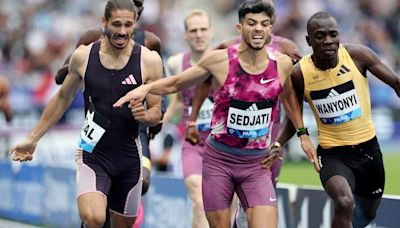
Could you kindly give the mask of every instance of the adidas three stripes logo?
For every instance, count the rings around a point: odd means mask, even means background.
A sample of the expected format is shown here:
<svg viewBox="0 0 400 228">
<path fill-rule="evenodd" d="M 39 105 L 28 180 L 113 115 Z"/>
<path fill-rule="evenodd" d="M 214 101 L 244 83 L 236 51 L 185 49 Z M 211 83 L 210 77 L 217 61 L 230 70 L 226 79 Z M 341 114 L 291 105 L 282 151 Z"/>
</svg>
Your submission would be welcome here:
<svg viewBox="0 0 400 228">
<path fill-rule="evenodd" d="M 121 84 L 128 85 L 137 85 L 137 83 L 133 75 L 131 74 L 121 82 Z"/>
<path fill-rule="evenodd" d="M 350 71 L 346 66 L 342 65 L 341 66 L 339 72 L 338 71 L 337 76 L 340 76 L 346 73 L 350 72 Z"/>
</svg>

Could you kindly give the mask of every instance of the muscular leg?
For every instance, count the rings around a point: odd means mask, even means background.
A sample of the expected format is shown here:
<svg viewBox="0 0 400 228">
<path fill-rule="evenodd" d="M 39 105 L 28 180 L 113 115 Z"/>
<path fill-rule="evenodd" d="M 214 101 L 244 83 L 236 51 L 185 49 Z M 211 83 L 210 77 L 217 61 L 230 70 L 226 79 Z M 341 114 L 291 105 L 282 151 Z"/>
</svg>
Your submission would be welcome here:
<svg viewBox="0 0 400 228">
<path fill-rule="evenodd" d="M 106 218 L 106 212 L 105 214 L 106 209 L 107 201 L 106 197 L 101 193 L 97 192 L 90 192 L 82 195 L 78 197 L 78 204 L 79 212 L 81 219 L 85 225 L 86 228 L 102 228 Z"/>
<path fill-rule="evenodd" d="M 240 203 L 238 205 L 238 212 L 235 216 L 235 224 L 237 228 L 246 228 L 251 226 L 248 226 L 246 216 L 247 218 L 247 213 L 245 213 Z M 272 164 L 271 168 L 271 172 L 272 176 L 271 177 L 274 187 L 276 187 L 276 183 L 277 184 L 280 171 L 282 163 L 283 160 L 279 159 Z M 284 154 L 284 148 L 279 155 L 283 158 Z"/>
<path fill-rule="evenodd" d="M 208 227 L 208 223 L 206 219 L 203 204 L 201 187 L 202 177 L 199 175 L 191 175 L 185 179 L 185 183 L 187 187 L 192 204 L 192 228 L 197 228 Z"/>
<path fill-rule="evenodd" d="M 111 218 L 110 212 L 108 207 L 107 205 L 106 212 L 106 217 L 103 225 L 102 228 L 110 228 L 111 226 L 111 220 L 110 216 Z M 83 221 L 81 224 L 81 228 L 85 228 L 83 224 Z"/>
<path fill-rule="evenodd" d="M 354 196 L 356 203 L 356 208 L 354 212 L 352 220 L 352 224 L 354 228 L 362 228 L 367 226 L 376 216 L 376 212 L 379 206 L 381 199 L 382 198 L 374 199 L 368 199 L 362 198 L 356 195 L 354 195 Z"/>
<path fill-rule="evenodd" d="M 278 181 L 278 179 L 282 163 L 285 156 L 285 149 L 283 148 L 280 152 L 280 158 L 275 161 L 271 166 L 270 168 L 271 172 L 271 178 L 274 186 L 275 188 Z M 247 223 L 247 213 L 245 213 L 240 203 L 238 203 L 238 212 L 235 216 L 235 223 L 233 227 L 241 228 L 245 228 L 250 227 Z M 278 135 L 279 131 L 281 127 L 281 123 L 279 121 L 274 123 L 272 131 L 272 141 L 275 141 Z"/>
<path fill-rule="evenodd" d="M 113 211 L 111 211 L 111 217 L 112 221 L 111 225 L 113 225 L 110 227 L 117 228 L 132 228 L 133 224 L 135 223 L 136 217 L 130 217 L 122 216 L 122 215 L 117 213 Z"/>
<path fill-rule="evenodd" d="M 230 210 L 231 209 L 227 208 L 226 209 L 215 211 L 206 212 L 206 216 L 211 228 L 230 228 Z"/>
<path fill-rule="evenodd" d="M 345 177 L 337 175 L 333 176 L 326 182 L 325 189 L 327 193 L 332 199 L 334 203 L 334 215 L 332 223 L 332 228 L 352 228 L 351 222 L 352 216 L 355 209 L 355 203 L 352 191 L 348 182 Z"/>
<path fill-rule="evenodd" d="M 249 208 L 246 210 L 248 226 L 249 228 L 268 227 L 277 227 L 278 221 L 278 212 L 277 208 L 270 206 L 256 206 L 252 208 Z"/>
<path fill-rule="evenodd" d="M 202 187 L 204 203 L 207 218 L 211 228 L 230 228 L 230 207 L 234 192 L 237 194 L 245 209 L 252 208 L 257 208 L 254 210 L 250 210 L 251 216 L 251 223 L 253 227 L 266 227 L 263 225 L 270 223 L 276 226 L 277 220 L 276 201 L 268 200 L 267 196 L 274 197 L 276 196 L 271 179 L 271 175 L 270 171 L 262 168 L 259 163 L 266 156 L 249 156 L 245 158 L 222 153 L 214 150 L 215 149 L 207 144 L 205 146 L 205 153 L 203 159 L 203 182 Z M 269 216 L 273 218 L 264 218 Z M 219 157 L 223 155 L 223 159 Z"/>
</svg>

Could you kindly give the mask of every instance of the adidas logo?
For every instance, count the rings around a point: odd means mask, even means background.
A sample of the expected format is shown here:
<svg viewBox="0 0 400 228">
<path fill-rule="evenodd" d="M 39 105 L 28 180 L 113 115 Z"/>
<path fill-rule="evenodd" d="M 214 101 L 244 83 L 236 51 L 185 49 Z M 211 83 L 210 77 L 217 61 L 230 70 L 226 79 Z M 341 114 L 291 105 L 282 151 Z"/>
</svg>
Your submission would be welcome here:
<svg viewBox="0 0 400 228">
<path fill-rule="evenodd" d="M 323 168 L 322 160 L 321 156 L 318 156 L 318 161 L 320 168 Z"/>
<path fill-rule="evenodd" d="M 383 192 L 384 191 L 380 188 L 372 192 L 372 194 L 379 194 Z"/>
<path fill-rule="evenodd" d="M 254 103 L 250 106 L 250 107 L 245 110 L 248 111 L 257 111 L 258 109 L 257 105 Z"/>
<path fill-rule="evenodd" d="M 137 83 L 133 75 L 131 74 L 121 82 L 121 84 L 128 85 L 137 85 Z"/>
<path fill-rule="evenodd" d="M 331 90 L 327 97 L 334 97 L 340 95 L 336 90 L 332 89 Z"/>
<path fill-rule="evenodd" d="M 346 73 L 350 72 L 350 71 L 346 66 L 342 65 L 341 66 L 339 72 L 338 71 L 337 76 L 340 76 Z"/>
</svg>

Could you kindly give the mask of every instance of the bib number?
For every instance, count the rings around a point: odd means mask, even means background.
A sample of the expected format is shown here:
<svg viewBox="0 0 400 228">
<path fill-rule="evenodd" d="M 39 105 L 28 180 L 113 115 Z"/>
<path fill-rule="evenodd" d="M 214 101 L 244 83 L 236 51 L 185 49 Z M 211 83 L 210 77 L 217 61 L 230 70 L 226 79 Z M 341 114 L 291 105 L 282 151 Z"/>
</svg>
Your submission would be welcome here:
<svg viewBox="0 0 400 228">
<path fill-rule="evenodd" d="M 271 123 L 271 118 L 273 103 L 274 102 L 270 100 L 261 102 L 245 102 L 232 99 L 228 114 L 227 123 L 227 130 L 228 134 L 235 136 L 239 138 L 257 138 L 268 134 Z"/>
<path fill-rule="evenodd" d="M 199 131 L 209 131 L 210 129 L 210 125 L 212 117 L 214 105 L 210 98 L 206 98 L 201 107 L 199 111 L 198 117 L 196 121 L 197 127 Z M 192 111 L 192 107 L 190 105 L 188 109 L 189 115 L 190 115 Z"/>
<path fill-rule="evenodd" d="M 335 87 L 319 91 L 311 91 L 310 94 L 314 106 L 319 118 L 323 124 L 339 124 L 347 122 L 357 118 L 362 115 L 360 101 L 358 97 L 352 81 L 343 84 Z"/>
<path fill-rule="evenodd" d="M 81 148 L 86 152 L 87 152 L 91 153 L 104 134 L 106 130 L 110 124 L 110 121 L 105 117 L 95 111 L 94 108 L 89 107 L 89 108 L 86 115 L 83 127 L 81 131 L 79 143 L 80 148 Z"/>
</svg>

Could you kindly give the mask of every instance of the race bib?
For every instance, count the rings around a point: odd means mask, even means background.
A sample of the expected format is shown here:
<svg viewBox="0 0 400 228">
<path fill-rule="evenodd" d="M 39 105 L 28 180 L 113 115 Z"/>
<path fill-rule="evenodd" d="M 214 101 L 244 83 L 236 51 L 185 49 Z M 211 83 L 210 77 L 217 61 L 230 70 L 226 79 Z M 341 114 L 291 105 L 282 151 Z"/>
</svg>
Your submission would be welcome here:
<svg viewBox="0 0 400 228">
<path fill-rule="evenodd" d="M 100 114 L 98 113 L 93 109 L 89 108 L 86 115 L 83 128 L 82 128 L 80 136 L 79 145 L 85 152 L 87 152 L 91 153 L 104 134 L 107 128 L 110 124 L 110 121 L 106 118 Z"/>
<path fill-rule="evenodd" d="M 227 121 L 227 130 L 228 134 L 235 136 L 239 138 L 256 138 L 268 134 L 270 123 L 271 125 L 271 117 L 272 109 L 274 102 L 270 100 L 259 102 L 246 102 L 232 99 L 230 104 Z"/>
<path fill-rule="evenodd" d="M 209 131 L 210 129 L 210 125 L 212 117 L 212 115 L 214 107 L 214 103 L 210 98 L 206 98 L 201 107 L 199 111 L 198 117 L 196 121 L 197 127 L 199 131 Z M 190 106 L 188 107 L 189 117 L 192 111 L 192 107 Z"/>
<path fill-rule="evenodd" d="M 311 91 L 310 94 L 313 104 L 322 123 L 327 124 L 339 124 L 344 123 L 357 118 L 361 116 L 362 112 L 358 97 L 352 80 L 341 85 L 323 90 L 317 91 Z"/>
</svg>

